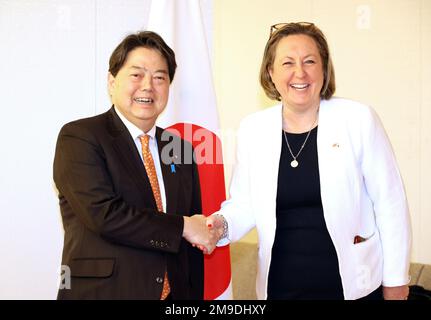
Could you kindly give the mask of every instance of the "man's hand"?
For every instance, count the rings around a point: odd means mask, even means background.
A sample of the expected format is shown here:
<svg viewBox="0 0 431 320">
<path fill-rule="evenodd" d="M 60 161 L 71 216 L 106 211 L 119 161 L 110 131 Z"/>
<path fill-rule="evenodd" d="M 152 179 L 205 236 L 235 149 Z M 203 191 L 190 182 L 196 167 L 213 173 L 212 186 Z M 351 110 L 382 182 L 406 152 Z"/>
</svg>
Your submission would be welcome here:
<svg viewBox="0 0 431 320">
<path fill-rule="evenodd" d="M 183 237 L 194 246 L 196 246 L 203 251 L 204 254 L 211 254 L 215 248 L 219 237 L 216 231 L 212 228 L 207 225 L 205 216 L 201 215 L 194 215 L 190 217 L 184 216 L 184 222 Z"/>
<path fill-rule="evenodd" d="M 383 287 L 383 296 L 385 300 L 407 300 L 409 293 L 409 289 L 408 285 L 402 285 L 404 286 L 390 287 Z"/>
</svg>

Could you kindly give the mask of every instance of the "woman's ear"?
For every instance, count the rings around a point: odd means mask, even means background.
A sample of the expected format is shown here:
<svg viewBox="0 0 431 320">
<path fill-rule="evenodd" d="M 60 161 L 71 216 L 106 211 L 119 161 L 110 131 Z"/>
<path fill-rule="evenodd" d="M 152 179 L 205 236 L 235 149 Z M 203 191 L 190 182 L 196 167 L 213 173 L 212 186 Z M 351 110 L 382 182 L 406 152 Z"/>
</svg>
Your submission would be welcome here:
<svg viewBox="0 0 431 320">
<path fill-rule="evenodd" d="M 268 73 L 272 82 L 273 82 L 272 79 L 273 73 L 273 69 L 270 67 L 268 67 L 267 70 Z"/>
</svg>

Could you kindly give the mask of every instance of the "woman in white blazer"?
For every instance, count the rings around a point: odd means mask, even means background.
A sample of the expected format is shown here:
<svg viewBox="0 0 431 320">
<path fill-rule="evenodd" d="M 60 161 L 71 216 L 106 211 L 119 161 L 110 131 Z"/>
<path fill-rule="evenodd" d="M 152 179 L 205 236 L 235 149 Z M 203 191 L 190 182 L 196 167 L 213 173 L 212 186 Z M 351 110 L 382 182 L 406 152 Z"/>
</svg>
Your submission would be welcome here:
<svg viewBox="0 0 431 320">
<path fill-rule="evenodd" d="M 238 132 L 237 161 L 230 188 L 230 199 L 224 202 L 220 210 L 208 218 L 207 223 L 222 234 L 218 246 L 238 240 L 255 226 L 258 233 L 258 268 L 256 286 L 258 299 L 357 299 L 365 297 L 371 299 L 407 299 L 408 291 L 411 236 L 409 215 L 404 187 L 390 143 L 376 113 L 369 107 L 353 101 L 332 97 L 335 90 L 334 72 L 327 42 L 322 32 L 312 23 L 288 23 L 273 26 L 265 50 L 261 68 L 261 83 L 268 97 L 282 102 L 273 107 L 249 116 L 242 121 Z"/>
</svg>

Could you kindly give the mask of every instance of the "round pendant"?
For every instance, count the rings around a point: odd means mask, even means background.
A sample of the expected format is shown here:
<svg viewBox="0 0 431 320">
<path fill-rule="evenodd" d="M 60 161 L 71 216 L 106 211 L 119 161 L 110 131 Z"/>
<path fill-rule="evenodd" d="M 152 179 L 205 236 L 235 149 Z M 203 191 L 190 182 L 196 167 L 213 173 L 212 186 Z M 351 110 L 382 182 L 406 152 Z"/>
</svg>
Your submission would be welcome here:
<svg viewBox="0 0 431 320">
<path fill-rule="evenodd" d="M 290 167 L 296 168 L 297 167 L 299 163 L 295 160 L 293 160 L 294 161 L 291 161 L 290 165 L 292 166 Z"/>
</svg>

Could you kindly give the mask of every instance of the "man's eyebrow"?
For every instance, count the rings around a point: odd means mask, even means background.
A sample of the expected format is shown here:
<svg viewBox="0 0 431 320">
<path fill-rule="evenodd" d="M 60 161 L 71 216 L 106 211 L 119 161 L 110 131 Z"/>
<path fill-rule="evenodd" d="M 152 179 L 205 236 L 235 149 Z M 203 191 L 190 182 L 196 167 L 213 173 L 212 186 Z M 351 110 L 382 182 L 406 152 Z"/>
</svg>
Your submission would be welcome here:
<svg viewBox="0 0 431 320">
<path fill-rule="evenodd" d="M 133 65 L 129 68 L 134 69 L 136 69 L 146 71 L 147 71 L 149 70 L 144 67 L 142 67 Z M 159 69 L 153 72 L 156 73 L 161 73 L 168 74 L 168 71 L 164 69 Z"/>
<path fill-rule="evenodd" d="M 132 65 L 130 68 L 133 69 L 146 70 L 144 67 L 141 67 Z"/>
<path fill-rule="evenodd" d="M 168 74 L 168 71 L 164 69 L 160 69 L 158 70 L 157 70 L 153 73 L 161 73 Z"/>
</svg>

